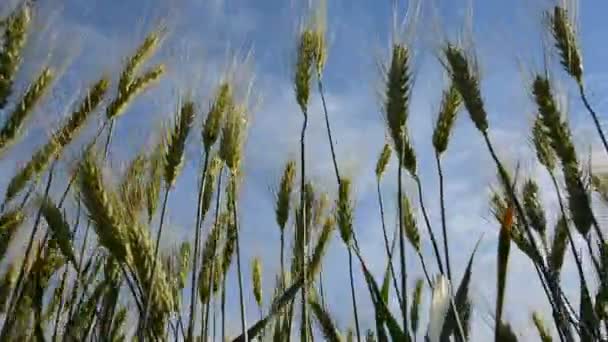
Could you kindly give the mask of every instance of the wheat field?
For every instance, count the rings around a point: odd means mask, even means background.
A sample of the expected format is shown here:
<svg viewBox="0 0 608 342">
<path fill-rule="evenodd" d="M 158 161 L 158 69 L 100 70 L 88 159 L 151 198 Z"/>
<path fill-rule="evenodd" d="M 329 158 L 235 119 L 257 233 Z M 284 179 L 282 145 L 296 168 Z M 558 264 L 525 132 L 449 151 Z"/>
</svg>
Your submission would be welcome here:
<svg viewBox="0 0 608 342">
<path fill-rule="evenodd" d="M 226 341 L 487 341 L 599 341 L 608 339 L 608 251 L 604 213 L 608 200 L 608 175 L 601 168 L 608 150 L 602 121 L 604 115 L 597 75 L 585 68 L 586 54 L 599 54 L 582 28 L 607 33 L 581 20 L 583 3 L 557 0 L 513 9 L 528 13 L 529 38 L 537 51 L 514 50 L 507 58 L 521 71 L 516 86 L 503 80 L 489 53 L 478 45 L 473 1 L 454 5 L 461 19 L 456 29 L 446 23 L 454 18 L 426 1 L 385 1 L 382 14 L 358 14 L 358 19 L 379 19 L 386 35 L 357 43 L 361 49 L 348 50 L 335 32 L 351 32 L 350 39 L 363 36 L 361 27 L 345 25 L 331 14 L 348 6 L 318 0 L 260 9 L 281 24 L 294 18 L 278 17 L 294 10 L 298 23 L 292 33 L 260 32 L 233 44 L 228 38 L 253 27 L 235 1 L 84 4 L 80 2 L 26 1 L 0 2 L 0 216 L 0 341 L 121 341 L 125 340 Z M 366 86 L 352 80 L 362 68 L 376 78 Z M 187 27 L 194 27 L 215 38 L 202 40 Z M 268 69 L 284 67 L 283 79 Z M 203 21 L 188 11 L 206 11 Z M 508 95 L 511 85 L 521 93 L 520 97 Z M 124 25 L 118 22 L 131 15 L 137 19 Z M 504 141 L 516 129 L 518 141 Z M 422 106 L 432 113 L 420 121 Z M 504 42 L 499 52 L 511 49 L 511 42 Z M 476 184 L 472 191 L 462 184 L 465 180 Z M 357 87 L 356 96 L 343 95 Z"/>
</svg>

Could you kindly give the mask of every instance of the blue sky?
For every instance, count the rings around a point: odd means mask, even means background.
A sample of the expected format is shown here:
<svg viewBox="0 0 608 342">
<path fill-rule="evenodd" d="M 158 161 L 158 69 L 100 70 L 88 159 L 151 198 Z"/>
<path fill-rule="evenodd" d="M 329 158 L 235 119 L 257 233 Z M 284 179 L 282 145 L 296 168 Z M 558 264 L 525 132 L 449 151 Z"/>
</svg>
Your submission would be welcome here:
<svg viewBox="0 0 608 342">
<path fill-rule="evenodd" d="M 254 79 L 255 105 L 251 113 L 244 163 L 245 179 L 241 195 L 242 241 L 245 265 L 252 256 L 260 256 L 264 264 L 265 296 L 269 298 L 278 266 L 278 229 L 274 223 L 272 187 L 277 181 L 286 159 L 298 157 L 298 136 L 302 118 L 295 101 L 291 79 L 297 33 L 309 1 L 231 0 L 128 1 L 106 0 L 38 0 L 36 25 L 40 32 L 31 37 L 26 56 L 32 60 L 23 67 L 20 85 L 45 62 L 58 68 L 61 76 L 52 93 L 39 108 L 21 143 L 5 157 L 3 173 L 13 172 L 10 164 L 26 162 L 27 150 L 43 143 L 67 110 L 77 91 L 106 72 L 115 78 L 124 59 L 148 32 L 162 22 L 169 28 L 163 47 L 150 63 L 162 62 L 168 65 L 168 74 L 161 84 L 139 98 L 117 125 L 112 150 L 113 175 L 118 175 L 124 162 L 135 152 L 153 143 L 160 122 L 172 116 L 180 95 L 191 94 L 204 113 L 209 104 L 211 92 L 234 55 L 241 56 L 250 50 L 253 56 L 247 64 L 237 63 L 240 74 Z M 425 199 L 435 231 L 439 231 L 438 188 L 430 136 L 442 91 L 448 83 L 437 57 L 444 37 L 455 38 L 465 22 L 469 4 L 473 6 L 473 37 L 482 75 L 482 90 L 489 116 L 492 137 L 502 158 L 513 168 L 520 161 L 525 175 L 536 178 L 548 190 L 549 178 L 536 163 L 529 142 L 529 129 L 534 109 L 529 92 L 530 78 L 544 67 L 543 47 L 551 42 L 543 30 L 542 14 L 554 1 L 508 1 L 424 0 L 411 41 L 415 81 L 409 127 L 419 161 Z M 356 229 L 364 256 L 378 277 L 384 269 L 385 258 L 375 193 L 374 164 L 386 138 L 381 113 L 382 76 L 378 65 L 385 61 L 391 38 L 392 1 L 327 0 L 329 51 L 324 80 L 341 173 L 353 179 L 356 191 Z M 474 303 L 473 341 L 481 341 L 492 335 L 488 325 L 494 301 L 497 224 L 492 220 L 488 205 L 489 187 L 495 183 L 495 169 L 465 111 L 460 113 L 444 162 L 448 221 L 454 273 L 459 280 L 475 241 L 484 234 L 476 260 L 471 293 Z M 608 103 L 601 97 L 608 89 L 608 75 L 603 64 L 608 58 L 605 40 L 608 30 L 604 17 L 608 5 L 599 0 L 580 2 L 578 10 L 586 79 L 591 102 L 600 114 L 608 112 Z M 533 336 L 528 312 L 541 309 L 549 319 L 546 302 L 529 262 L 514 250 L 510 265 L 505 316 L 523 337 Z M 167 247 L 190 237 L 196 194 L 193 190 L 200 161 L 200 144 L 198 132 L 189 141 L 186 166 L 173 194 L 164 242 Z M 346 251 L 337 236 L 325 261 L 325 280 L 331 310 L 342 330 L 353 326 L 349 295 Z M 560 70 L 552 52 L 549 66 L 562 94 L 581 155 L 592 153 L 595 166 L 606 165 L 605 155 L 596 152 L 597 141 L 589 119 L 576 94 L 573 82 Z M 307 172 L 318 188 L 333 193 L 335 187 L 319 99 L 316 93 L 312 98 Z M 392 162 L 383 187 L 390 229 L 395 226 L 395 166 Z M 372 328 L 373 314 L 361 273 L 356 274 L 362 326 Z M 577 286 L 572 266 L 567 264 L 563 275 L 567 293 L 576 298 Z M 419 216 L 425 258 L 435 273 L 430 243 Z M 551 223 L 555 221 L 557 203 L 550 190 L 543 195 Z M 408 261 L 411 281 L 422 275 L 415 255 L 411 254 Z M 258 314 L 248 290 L 248 315 L 251 321 Z M 15 1 L 0 4 L 0 13 L 5 13 Z M 402 17 L 407 4 L 400 0 L 397 15 Z M 417 194 L 409 179 L 406 186 L 411 197 Z M 238 301 L 232 297 L 228 302 L 234 311 Z M 72 148 L 68 155 L 76 158 L 79 148 Z M 228 324 L 233 331 L 239 327 L 236 320 Z M 236 294 L 236 282 L 232 282 L 231 295 Z M 70 163 L 63 163 L 59 169 L 66 170 Z M 431 300 L 428 289 L 424 300 Z M 0 193 L 7 185 L 1 181 Z"/>
</svg>

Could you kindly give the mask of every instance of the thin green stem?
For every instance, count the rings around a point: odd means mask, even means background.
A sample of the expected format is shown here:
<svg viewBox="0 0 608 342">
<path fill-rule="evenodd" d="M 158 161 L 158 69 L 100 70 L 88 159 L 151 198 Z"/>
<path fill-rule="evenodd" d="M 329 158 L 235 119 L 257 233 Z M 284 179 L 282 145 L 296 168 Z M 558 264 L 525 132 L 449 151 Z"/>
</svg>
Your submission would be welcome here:
<svg viewBox="0 0 608 342">
<path fill-rule="evenodd" d="M 320 72 L 318 73 L 317 82 L 320 95 L 322 101 L 322 105 L 324 112 L 326 127 L 329 143 L 331 155 L 335 173 L 337 180 L 338 185 L 340 185 L 341 181 L 336 155 L 333 142 L 332 133 L 330 125 L 328 112 L 325 99 L 322 80 Z"/>
<path fill-rule="evenodd" d="M 452 277 L 450 261 L 449 254 L 449 245 L 447 233 L 446 214 L 445 206 L 444 189 L 444 179 L 440 155 L 436 151 L 435 156 L 439 180 L 440 203 L 441 215 L 442 229 L 444 246 L 444 250 L 446 266 L 448 278 L 451 284 Z"/>
<path fill-rule="evenodd" d="M 142 341 L 146 331 L 147 327 L 147 322 L 153 296 L 154 289 L 154 285 L 156 277 L 155 274 L 158 263 L 158 256 L 163 227 L 166 211 L 167 204 L 170 191 L 170 187 L 167 185 L 163 201 L 159 225 L 159 228 L 157 234 L 155 246 L 154 257 L 149 281 L 149 285 L 147 297 L 145 301 L 145 307 L 143 315 L 141 319 L 140 328 L 140 337 Z"/>
<path fill-rule="evenodd" d="M 407 296 L 407 270 L 406 265 L 404 228 L 403 215 L 402 190 L 402 170 L 401 159 L 398 166 L 398 199 L 399 225 L 399 242 L 400 256 L 401 278 L 401 290 L 402 296 L 401 307 L 403 322 L 403 326 L 405 330 L 408 325 Z"/>
<path fill-rule="evenodd" d="M 248 335 L 245 312 L 245 308 L 243 284 L 241 266 L 240 238 L 240 230 L 238 222 L 237 207 L 237 203 L 235 198 L 237 194 L 237 189 L 236 191 L 237 183 L 236 176 L 234 173 L 232 176 L 233 188 L 234 194 L 231 195 L 232 207 L 233 221 L 235 225 L 235 232 L 237 264 L 237 268 L 239 289 L 240 311 L 240 315 L 242 331 L 243 336 L 245 341 L 248 341 Z"/>
<path fill-rule="evenodd" d="M 421 182 L 419 177 L 415 174 L 414 179 L 417 185 L 419 202 L 423 215 L 423 216 L 432 244 L 439 270 L 441 274 L 444 274 L 444 271 L 441 257 L 435 235 L 432 229 L 430 222 L 423 199 L 423 194 Z"/>
<path fill-rule="evenodd" d="M 385 217 L 383 201 L 381 189 L 380 178 L 377 178 L 376 184 L 378 201 L 380 213 L 381 222 L 383 233 L 384 242 L 392 279 L 398 301 L 400 303 L 402 303 L 402 299 L 396 277 L 396 274 L 392 260 L 393 254 L 389 245 L 387 230 L 385 222 Z"/>
<path fill-rule="evenodd" d="M 21 296 L 21 288 L 25 279 L 26 268 L 29 262 L 30 256 L 33 246 L 35 238 L 40 226 L 42 211 L 42 206 L 40 206 L 37 211 L 35 221 L 26 247 L 24 260 L 21 266 L 17 279 L 16 284 L 11 293 L 8 308 L 6 312 L 4 323 L 0 332 L 0 340 L 5 340 L 14 321 L 14 311 L 18 300 Z M 43 200 L 44 201 L 48 198 L 53 178 L 53 172 L 56 162 L 54 160 L 50 168 L 44 193 Z"/>
<path fill-rule="evenodd" d="M 203 340 L 206 341 L 208 336 L 208 323 L 210 307 L 210 301 L 213 296 L 213 289 L 215 269 L 214 269 L 216 264 L 215 257 L 215 249 L 213 255 L 211 259 L 212 260 L 209 277 L 209 283 L 210 293 L 209 298 L 206 304 L 206 311 L 204 321 L 204 331 Z M 219 215 L 221 199 L 221 195 L 222 191 L 220 191 L 222 182 L 223 168 L 219 173 L 217 187 L 216 199 L 215 208 L 214 226 L 217 226 L 219 223 Z"/>
<path fill-rule="evenodd" d="M 187 333 L 188 341 L 192 341 L 194 332 L 194 323 L 196 320 L 196 307 L 198 302 L 196 294 L 197 276 L 199 253 L 200 243 L 201 245 L 200 237 L 202 226 L 202 197 L 205 184 L 209 160 L 209 149 L 206 149 L 199 188 L 198 191 L 197 207 L 195 229 L 195 238 L 193 258 L 193 270 L 191 278 L 191 293 L 189 313 L 189 320 Z"/>
<path fill-rule="evenodd" d="M 307 314 L 307 276 L 306 267 L 307 255 L 306 250 L 307 224 L 307 219 L 305 193 L 305 186 L 306 182 L 305 171 L 305 144 L 306 130 L 308 123 L 308 113 L 303 110 L 303 115 L 304 117 L 301 132 L 300 144 L 301 158 L 301 172 L 300 195 L 300 207 L 301 221 L 303 233 L 301 249 L 301 271 L 304 277 L 304 284 L 302 287 L 302 299 L 301 303 L 302 315 L 302 324 L 306 324 L 308 315 Z M 307 329 L 302 329 L 302 341 L 308 342 L 307 333 Z"/>
<path fill-rule="evenodd" d="M 357 335 L 357 342 L 361 342 L 361 337 L 360 328 L 356 298 L 354 281 L 353 272 L 352 253 L 351 248 L 347 246 L 348 251 L 349 267 L 350 280 L 351 294 L 353 308 L 354 314 L 356 331 Z"/>
<path fill-rule="evenodd" d="M 579 92 L 582 100 L 586 108 L 589 112 L 591 116 L 597 131 L 600 137 L 605 150 L 608 154 L 608 143 L 603 131 L 597 115 L 590 105 L 587 98 L 582 81 L 579 84 Z"/>
</svg>

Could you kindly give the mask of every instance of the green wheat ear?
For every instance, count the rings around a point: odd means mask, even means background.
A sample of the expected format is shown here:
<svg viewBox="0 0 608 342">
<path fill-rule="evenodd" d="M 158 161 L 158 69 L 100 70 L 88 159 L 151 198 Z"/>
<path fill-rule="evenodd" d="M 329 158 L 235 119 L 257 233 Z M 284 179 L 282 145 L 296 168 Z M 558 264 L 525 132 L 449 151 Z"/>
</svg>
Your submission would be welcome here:
<svg viewBox="0 0 608 342">
<path fill-rule="evenodd" d="M 169 135 L 165 152 L 164 175 L 165 181 L 168 187 L 173 186 L 181 170 L 184 158 L 185 147 L 186 141 L 194 120 L 195 115 L 194 102 L 186 102 L 177 113 L 176 116 L 173 129 Z"/>
<path fill-rule="evenodd" d="M 550 333 L 546 326 L 546 325 L 540 313 L 538 312 L 533 312 L 532 317 L 533 322 L 536 328 L 538 333 L 541 340 L 541 342 L 552 342 L 552 338 Z"/>
<path fill-rule="evenodd" d="M 31 84 L 8 117 L 4 124 L 0 130 L 0 153 L 5 152 L 6 148 L 16 139 L 24 125 L 26 120 L 33 110 L 36 105 L 43 96 L 50 85 L 54 77 L 54 72 L 49 68 L 45 68 Z"/>
<path fill-rule="evenodd" d="M 437 153 L 441 154 L 446 151 L 450 135 L 458 112 L 462 104 L 462 99 L 456 87 L 452 84 L 447 91 L 444 91 L 441 103 L 440 111 L 435 129 L 433 133 L 433 145 Z"/>
<path fill-rule="evenodd" d="M 229 83 L 222 83 L 216 93 L 215 98 L 208 113 L 203 125 L 202 136 L 204 147 L 208 152 L 218 139 L 223 119 L 228 109 L 232 107 L 232 90 Z"/>
<path fill-rule="evenodd" d="M 260 308 L 263 306 L 262 297 L 262 265 L 260 259 L 256 257 L 252 262 L 252 276 L 253 292 L 256 302 Z"/>
<path fill-rule="evenodd" d="M 548 14 L 551 30 L 555 41 L 555 45 L 560 55 L 561 59 L 560 61 L 565 71 L 569 74 L 581 85 L 583 80 L 583 66 L 581 53 L 577 43 L 577 37 L 573 26 L 568 17 L 567 9 L 555 5 L 553 12 Z"/>
<path fill-rule="evenodd" d="M 346 245 L 349 246 L 351 242 L 353 233 L 353 208 L 351 196 L 351 183 L 349 179 L 345 178 L 341 180 L 339 187 L 338 198 L 336 204 L 336 210 L 335 217 L 340 233 L 341 238 Z"/>
<path fill-rule="evenodd" d="M 312 78 L 312 71 L 313 63 L 315 63 L 315 53 L 318 48 L 318 39 L 313 30 L 307 29 L 300 34 L 299 40 L 299 44 L 297 52 L 297 59 L 295 69 L 294 81 L 295 87 L 296 99 L 303 113 L 307 113 L 309 99 L 310 97 L 310 85 Z"/>
<path fill-rule="evenodd" d="M 27 38 L 27 34 L 30 24 L 30 6 L 26 4 L 19 7 L 8 17 L 4 23 L 3 43 L 0 52 L 0 110 L 6 106 L 8 97 L 11 95 L 15 75 L 17 72 L 21 63 L 21 54 Z"/>
<path fill-rule="evenodd" d="M 379 181 L 382 177 L 390 160 L 392 152 L 390 145 L 387 143 L 385 143 L 376 165 L 375 172 L 377 178 Z"/>
<path fill-rule="evenodd" d="M 109 82 L 106 78 L 102 78 L 91 87 L 88 94 L 80 105 L 57 131 L 54 132 L 50 140 L 38 150 L 33 155 L 29 162 L 11 179 L 7 188 L 5 201 L 8 202 L 21 192 L 31 179 L 40 175 L 50 164 L 53 159 L 59 158 L 64 149 L 77 135 L 95 109 L 101 102 L 109 86 Z"/>
<path fill-rule="evenodd" d="M 483 133 L 487 132 L 488 128 L 487 114 L 484 107 L 484 103 L 481 94 L 479 83 L 479 77 L 463 51 L 454 45 L 448 44 L 444 49 L 444 54 L 451 77 L 454 85 L 460 94 L 471 119 L 479 131 Z"/>
<path fill-rule="evenodd" d="M 393 146 L 396 152 L 401 165 L 407 169 L 412 174 L 416 174 L 416 157 L 412 146 L 407 135 L 407 120 L 409 113 L 409 108 L 411 85 L 409 62 L 410 57 L 408 48 L 402 44 L 394 44 L 392 51 L 392 56 L 386 77 L 385 112 L 385 120 L 388 127 L 388 130 L 393 142 Z"/>
<path fill-rule="evenodd" d="M 546 231 L 546 221 L 544 209 L 542 204 L 539 198 L 539 188 L 537 184 L 533 180 L 529 180 L 524 183 L 523 191 L 524 209 L 526 215 L 530 221 L 532 228 L 536 230 L 541 236 L 544 236 Z"/>
<path fill-rule="evenodd" d="M 19 227 L 24 221 L 26 217 L 20 210 L 16 210 L 14 211 L 6 212 L 0 216 L 0 261 L 4 258 L 6 252 L 16 232 Z"/>
<path fill-rule="evenodd" d="M 47 222 L 52 238 L 58 245 L 59 249 L 66 259 L 70 261 L 74 267 L 78 267 L 72 244 L 72 240 L 73 238 L 71 230 L 64 216 L 56 205 L 48 198 L 41 200 L 41 212 Z"/>
<path fill-rule="evenodd" d="M 291 196 L 293 191 L 296 172 L 296 166 L 295 161 L 291 160 L 286 163 L 280 182 L 279 190 L 277 194 L 275 210 L 275 216 L 278 226 L 283 232 L 289 217 Z"/>
<path fill-rule="evenodd" d="M 406 237 L 413 247 L 417 252 L 421 252 L 421 241 L 419 232 L 417 227 L 417 223 L 408 197 L 404 195 L 402 199 L 403 207 L 403 223 Z"/>
</svg>

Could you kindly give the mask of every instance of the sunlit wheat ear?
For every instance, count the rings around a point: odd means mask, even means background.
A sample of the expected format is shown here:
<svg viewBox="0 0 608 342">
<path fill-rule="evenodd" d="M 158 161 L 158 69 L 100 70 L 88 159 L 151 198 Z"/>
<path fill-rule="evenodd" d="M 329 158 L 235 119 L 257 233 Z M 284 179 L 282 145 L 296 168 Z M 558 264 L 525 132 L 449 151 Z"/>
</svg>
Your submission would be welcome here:
<svg viewBox="0 0 608 342">
<path fill-rule="evenodd" d="M 146 202 L 146 181 L 145 174 L 148 164 L 147 155 L 140 153 L 130 162 L 123 176 L 118 189 L 118 193 L 125 207 L 125 215 L 133 222 L 137 221 L 140 213 L 144 207 Z"/>
<path fill-rule="evenodd" d="M 147 184 L 145 190 L 146 194 L 146 206 L 148 217 L 148 221 L 151 222 L 157 209 L 160 193 L 163 174 L 163 159 L 166 143 L 166 139 L 163 137 L 161 141 L 151 153 L 147 177 Z"/>
<path fill-rule="evenodd" d="M 470 60 L 468 60 L 463 50 L 452 44 L 448 44 L 444 49 L 444 54 L 451 77 L 453 83 L 456 88 L 462 97 L 464 105 L 476 127 L 481 133 L 487 133 L 488 127 L 487 114 L 485 110 L 483 100 L 481 96 L 478 74 L 472 66 Z"/>
<path fill-rule="evenodd" d="M 6 306 L 7 306 L 11 289 L 13 288 L 16 282 L 20 267 L 21 266 L 18 260 L 12 260 L 6 269 L 5 273 L 0 280 L 0 313 L 6 313 Z"/>
<path fill-rule="evenodd" d="M 119 93 L 115 99 L 107 106 L 106 112 L 106 116 L 109 120 L 115 118 L 122 114 L 128 105 L 135 97 L 148 88 L 154 83 L 159 80 L 164 73 L 166 69 L 163 64 L 159 64 L 151 69 L 141 76 L 133 80 L 127 92 L 125 93 Z"/>
<path fill-rule="evenodd" d="M 326 213 L 330 203 L 329 195 L 326 193 L 321 193 L 318 197 L 314 198 L 313 208 L 312 213 L 312 227 L 318 229 L 319 229 L 323 223 Z M 316 231 L 312 232 L 316 234 Z"/>
<path fill-rule="evenodd" d="M 156 51 L 160 43 L 162 34 L 162 30 L 154 30 L 144 40 L 133 55 L 128 58 L 125 66 L 120 76 L 118 88 L 120 94 L 128 94 L 136 78 L 136 73 L 139 67 L 148 60 L 151 55 Z"/>
<path fill-rule="evenodd" d="M 308 276 L 309 279 L 315 279 L 315 275 L 319 273 L 322 262 L 324 256 L 334 231 L 335 227 L 335 223 L 331 217 L 326 217 L 324 224 L 311 257 L 310 262 L 307 268 Z"/>
<path fill-rule="evenodd" d="M 69 260 L 77 268 L 77 263 L 72 244 L 72 240 L 73 238 L 71 230 L 64 216 L 59 209 L 49 198 L 41 199 L 41 212 L 46 221 L 53 240 L 56 242 L 61 252 L 67 260 Z"/>
<path fill-rule="evenodd" d="M 416 172 L 416 159 L 415 154 L 407 135 L 407 118 L 408 118 L 411 84 L 409 64 L 409 50 L 405 45 L 399 44 L 393 45 L 391 61 L 386 75 L 385 112 L 385 120 L 396 152 L 401 165 L 413 174 Z"/>
<path fill-rule="evenodd" d="M 260 259 L 256 257 L 252 262 L 252 277 L 253 293 L 257 304 L 260 309 L 263 305 L 262 296 L 262 265 Z"/>
<path fill-rule="evenodd" d="M 406 237 L 413 247 L 417 252 L 421 252 L 421 242 L 416 220 L 409 200 L 407 196 L 402 196 L 403 220 L 403 224 L 405 232 Z"/>
<path fill-rule="evenodd" d="M 4 152 L 7 147 L 17 138 L 26 120 L 51 84 L 54 77 L 54 72 L 49 68 L 45 68 L 38 76 L 36 80 L 29 85 L 29 87 L 18 102 L 13 110 L 8 115 L 8 117 L 0 130 L 0 153 Z"/>
<path fill-rule="evenodd" d="M 319 327 L 319 328 L 323 335 L 325 341 L 332 342 L 342 342 L 343 339 L 333 320 L 330 315 L 323 307 L 313 296 L 309 296 L 309 305 Z"/>
<path fill-rule="evenodd" d="M 26 185 L 32 178 L 36 177 L 47 168 L 53 159 L 59 157 L 64 149 L 74 138 L 87 121 L 87 119 L 101 102 L 109 86 L 109 81 L 105 77 L 93 85 L 90 89 L 88 94 L 80 105 L 57 131 L 54 132 L 50 140 L 38 150 L 34 153 L 32 157 L 25 167 L 21 168 L 15 176 L 10 180 L 6 193 L 6 201 L 13 199 Z"/>
<path fill-rule="evenodd" d="M 23 223 L 25 219 L 25 215 L 19 209 L 14 211 L 6 212 L 0 216 L 0 261 L 4 258 L 6 252 L 19 226 Z"/>
<path fill-rule="evenodd" d="M 561 216 L 555 226 L 553 240 L 551 247 L 550 254 L 548 260 L 548 265 L 550 270 L 555 274 L 559 274 L 563 265 L 565 256 L 568 238 L 568 226 L 566 220 L 567 219 Z"/>
<path fill-rule="evenodd" d="M 422 299 L 424 284 L 424 279 L 418 279 L 412 296 L 413 300 L 410 313 L 410 320 L 411 330 L 414 335 L 417 335 L 419 326 L 420 311 Z"/>
<path fill-rule="evenodd" d="M 216 251 L 218 247 L 220 236 L 222 232 L 222 224 L 218 224 L 213 226 L 204 244 L 202 252 L 201 267 L 199 275 L 198 284 L 199 295 L 202 303 L 206 303 L 210 297 L 213 284 L 209 281 L 214 279 L 210 277 L 211 273 L 212 265 L 216 258 L 214 256 L 218 254 Z"/>
<path fill-rule="evenodd" d="M 312 68 L 315 61 L 316 37 L 314 31 L 307 29 L 300 33 L 297 54 L 297 59 L 295 69 L 294 83 L 295 87 L 296 99 L 303 113 L 307 113 L 309 99 L 310 97 L 310 85 L 312 77 Z"/>
<path fill-rule="evenodd" d="M 232 90 L 230 84 L 226 82 L 221 84 L 216 92 L 215 97 L 203 125 L 202 134 L 202 138 L 205 149 L 209 151 L 219 137 L 223 119 L 227 110 L 232 107 L 233 100 L 232 97 Z"/>
<path fill-rule="evenodd" d="M 351 196 L 351 181 L 344 177 L 341 181 L 339 186 L 338 197 L 336 204 L 335 215 L 335 219 L 339 229 L 340 235 L 344 243 L 348 246 L 350 246 L 353 232 L 353 208 Z"/>
<path fill-rule="evenodd" d="M 555 6 L 553 12 L 547 13 L 551 27 L 552 34 L 555 40 L 555 45 L 560 55 L 561 60 L 560 61 L 565 71 L 569 74 L 582 86 L 583 72 L 583 66 L 581 53 L 577 43 L 577 39 L 574 27 L 571 22 L 566 9 L 559 6 Z"/>
<path fill-rule="evenodd" d="M 315 190 L 312 182 L 309 181 L 305 183 L 304 191 L 305 207 L 307 215 L 307 227 L 311 227 L 312 220 L 314 215 L 313 209 L 316 201 L 315 196 Z M 306 243 L 308 244 L 311 236 L 311 228 L 308 231 L 307 239 Z"/>
<path fill-rule="evenodd" d="M 205 182 L 205 187 L 203 190 L 202 213 L 204 218 L 209 209 L 211 206 L 211 202 L 213 194 L 215 190 L 216 179 L 217 179 L 224 166 L 223 162 L 218 156 L 214 156 L 209 167 L 209 171 L 207 174 L 207 179 Z"/>
<path fill-rule="evenodd" d="M 124 232 L 124 228 L 118 211 L 115 207 L 115 204 L 107 190 L 103 180 L 102 173 L 97 159 L 92 152 L 86 154 L 80 164 L 78 173 L 81 198 L 94 225 L 100 245 L 107 249 L 113 257 L 122 262 L 126 261 L 128 257 L 128 249 Z"/>
<path fill-rule="evenodd" d="M 551 172 L 555 169 L 556 162 L 556 158 L 555 153 L 551 147 L 550 141 L 547 135 L 547 128 L 544 126 L 542 117 L 539 114 L 535 119 L 532 131 L 532 138 L 538 160 L 544 166 Z"/>
<path fill-rule="evenodd" d="M 14 78 L 21 63 L 22 55 L 22 51 L 27 39 L 28 30 L 31 22 L 29 5 L 18 6 L 16 10 L 8 17 L 4 23 L 4 31 L 2 37 L 2 47 L 0 50 L 0 109 L 6 106 L 8 98 L 12 92 Z"/>
<path fill-rule="evenodd" d="M 381 153 L 380 154 L 376 164 L 375 173 L 378 180 L 380 180 L 382 177 L 390 160 L 392 152 L 391 148 L 389 144 L 385 143 Z"/>
<path fill-rule="evenodd" d="M 532 319 L 537 331 L 540 338 L 541 342 L 552 342 L 552 339 L 551 334 L 546 325 L 540 313 L 538 312 L 533 312 L 532 315 Z"/>
<path fill-rule="evenodd" d="M 186 141 L 194 120 L 195 112 L 194 103 L 190 102 L 185 102 L 178 112 L 175 119 L 174 126 L 168 137 L 168 141 L 166 147 L 164 159 L 164 179 L 168 187 L 172 187 L 174 184 L 181 170 L 184 159 L 184 154 Z"/>
<path fill-rule="evenodd" d="M 524 210 L 528 218 L 533 229 L 534 229 L 542 236 L 544 236 L 546 232 L 546 223 L 545 212 L 542 204 L 539 198 L 539 188 L 537 184 L 533 180 L 529 180 L 524 183 L 523 192 Z"/>
<path fill-rule="evenodd" d="M 444 276 L 438 276 L 433 285 L 432 297 L 429 315 L 429 320 L 427 334 L 428 342 L 439 342 L 441 334 L 448 310 L 450 306 L 451 294 L 449 280 Z"/>
<path fill-rule="evenodd" d="M 276 198 L 275 216 L 278 226 L 283 232 L 289 217 L 291 196 L 293 191 L 295 181 L 296 169 L 295 161 L 291 160 L 286 163 L 280 182 L 279 189 Z"/>
<path fill-rule="evenodd" d="M 234 174 L 239 170 L 242 157 L 242 151 L 247 123 L 246 110 L 242 105 L 233 105 L 227 111 L 221 137 L 219 153 L 220 157 L 225 163 L 229 170 Z"/>
<path fill-rule="evenodd" d="M 221 254 L 222 268 L 223 276 L 225 280 L 225 277 L 228 272 L 234 256 L 236 244 L 236 231 L 237 227 L 227 214 L 224 227 L 226 236 L 223 249 Z"/>
<path fill-rule="evenodd" d="M 452 129 L 458 112 L 462 104 L 462 99 L 456 87 L 452 84 L 449 89 L 443 92 L 440 110 L 436 125 L 433 134 L 433 145 L 437 153 L 441 154 L 446 151 Z"/>
<path fill-rule="evenodd" d="M 572 139 L 571 133 L 567 123 L 562 120 L 562 115 L 559 110 L 553 94 L 549 79 L 543 76 L 537 75 L 533 83 L 533 87 L 532 91 L 544 126 L 547 127 L 547 133 L 551 146 L 555 152 L 561 163 L 567 189 L 569 208 L 576 227 L 580 234 L 585 235 L 589 232 L 593 219 L 593 216 L 589 196 L 582 181 L 577 154 Z"/>
</svg>

